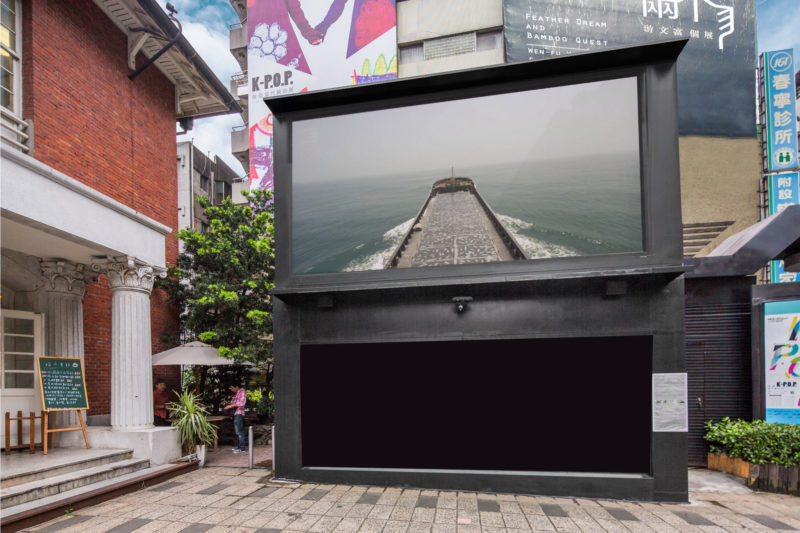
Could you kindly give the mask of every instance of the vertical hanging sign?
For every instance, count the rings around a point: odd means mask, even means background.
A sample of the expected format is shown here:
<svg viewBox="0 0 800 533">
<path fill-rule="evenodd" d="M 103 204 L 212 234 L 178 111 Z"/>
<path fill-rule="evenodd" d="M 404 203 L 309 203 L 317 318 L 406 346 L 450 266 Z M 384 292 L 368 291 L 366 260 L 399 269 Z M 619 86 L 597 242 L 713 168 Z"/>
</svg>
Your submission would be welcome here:
<svg viewBox="0 0 800 533">
<path fill-rule="evenodd" d="M 272 115 L 264 102 L 264 98 L 288 94 L 392 79 L 397 77 L 396 0 L 248 0 L 248 29 L 249 125 L 250 189 L 273 189 L 272 138 Z"/>
<path fill-rule="evenodd" d="M 765 151 L 764 171 L 777 171 L 798 167 L 798 150 L 795 99 L 795 87 L 793 57 L 792 49 L 787 49 L 763 53 L 761 58 L 762 88 L 764 111 L 762 129 L 762 141 Z"/>
<path fill-rule="evenodd" d="M 768 175 L 768 180 L 769 202 L 769 214 L 771 215 L 779 212 L 791 205 L 796 205 L 800 204 L 800 173 L 795 172 Z M 773 261 L 771 271 L 771 281 L 775 283 L 800 281 L 800 275 L 785 271 L 783 261 Z"/>
</svg>

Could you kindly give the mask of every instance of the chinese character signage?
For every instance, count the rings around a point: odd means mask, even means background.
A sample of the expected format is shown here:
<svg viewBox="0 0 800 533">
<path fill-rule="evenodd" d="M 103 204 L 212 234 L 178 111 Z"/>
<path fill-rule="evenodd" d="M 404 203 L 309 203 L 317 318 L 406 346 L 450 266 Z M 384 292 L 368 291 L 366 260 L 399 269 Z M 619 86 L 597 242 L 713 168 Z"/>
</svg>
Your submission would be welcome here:
<svg viewBox="0 0 800 533">
<path fill-rule="evenodd" d="M 769 204 L 769 214 L 771 215 L 779 212 L 791 205 L 795 205 L 800 204 L 800 173 L 796 172 L 773 174 L 768 176 Z M 773 283 L 786 282 L 793 282 L 800 281 L 800 275 L 785 271 L 783 261 L 773 261 L 771 271 L 771 280 Z"/>
<path fill-rule="evenodd" d="M 789 424 L 800 424 L 800 352 L 800 334 L 800 299 L 790 301 L 770 302 L 764 303 L 765 374 L 765 409 L 767 422 Z"/>
<path fill-rule="evenodd" d="M 754 3 L 738 0 L 504 0 L 504 27 L 508 62 L 540 59 L 567 54 L 595 51 L 668 39 L 689 38 L 688 43 L 678 60 L 679 133 L 715 136 L 755 137 L 755 12 Z"/>
<path fill-rule="evenodd" d="M 262 100 L 268 97 L 397 78 L 396 15 L 395 0 L 248 0 L 248 37 L 250 189 L 273 187 L 272 151 L 272 115 Z"/>
<path fill-rule="evenodd" d="M 763 53 L 761 60 L 761 80 L 764 111 L 762 129 L 762 141 L 765 148 L 765 170 L 771 171 L 788 169 L 798 167 L 798 152 L 795 101 L 795 87 L 793 55 L 792 49 L 788 49 Z"/>
</svg>

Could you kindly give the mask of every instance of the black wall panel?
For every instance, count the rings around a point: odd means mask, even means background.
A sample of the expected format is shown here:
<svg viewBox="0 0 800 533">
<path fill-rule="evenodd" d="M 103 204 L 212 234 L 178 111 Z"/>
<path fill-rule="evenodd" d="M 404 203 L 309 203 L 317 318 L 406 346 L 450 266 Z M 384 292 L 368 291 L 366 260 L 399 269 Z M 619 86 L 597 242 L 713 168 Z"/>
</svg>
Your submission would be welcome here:
<svg viewBox="0 0 800 533">
<path fill-rule="evenodd" d="M 546 339 L 311 345 L 301 347 L 301 410 L 304 466 L 535 471 L 614 472 L 650 473 L 650 397 L 652 338 L 644 336 L 571 339 Z"/>
</svg>

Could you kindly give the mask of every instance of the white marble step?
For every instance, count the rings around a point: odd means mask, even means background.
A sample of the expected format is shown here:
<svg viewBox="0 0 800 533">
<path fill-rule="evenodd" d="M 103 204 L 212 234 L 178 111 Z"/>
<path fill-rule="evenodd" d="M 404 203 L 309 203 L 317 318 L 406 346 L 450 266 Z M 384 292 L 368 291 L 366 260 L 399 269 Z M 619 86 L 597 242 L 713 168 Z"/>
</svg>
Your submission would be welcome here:
<svg viewBox="0 0 800 533">
<path fill-rule="evenodd" d="M 35 454 L 20 452 L 0 456 L 0 488 L 4 489 L 30 482 L 115 462 L 132 458 L 132 449 L 114 449 L 52 448 L 46 456 L 38 448 Z"/>
<path fill-rule="evenodd" d="M 50 496 L 15 506 L 5 508 L 0 511 L 0 517 L 2 521 L 13 520 L 14 516 L 34 510 L 54 506 L 59 507 L 62 502 L 64 503 L 63 507 L 68 507 L 67 502 L 73 501 L 90 492 L 105 489 L 126 482 L 136 482 L 138 479 L 147 477 L 150 475 L 174 469 L 176 465 L 170 464 L 167 464 L 150 467 L 117 477 L 98 482 Z"/>
<path fill-rule="evenodd" d="M 148 468 L 150 464 L 148 459 L 125 459 L 110 463 L 27 482 L 0 490 L 0 508 L 5 509 L 73 490 L 107 480 L 113 480 L 121 476 L 139 471 Z"/>
</svg>

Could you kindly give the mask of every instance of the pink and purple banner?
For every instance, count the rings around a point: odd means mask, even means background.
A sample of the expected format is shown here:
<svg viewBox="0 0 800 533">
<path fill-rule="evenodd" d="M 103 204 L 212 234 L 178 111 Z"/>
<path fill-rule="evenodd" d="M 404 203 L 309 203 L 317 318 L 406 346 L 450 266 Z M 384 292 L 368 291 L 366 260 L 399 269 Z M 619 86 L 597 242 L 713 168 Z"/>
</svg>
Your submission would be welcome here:
<svg viewBox="0 0 800 533">
<path fill-rule="evenodd" d="M 250 189 L 273 188 L 272 147 L 272 115 L 263 100 L 268 97 L 397 78 L 396 0 L 304 0 L 248 0 L 248 40 Z"/>
</svg>

